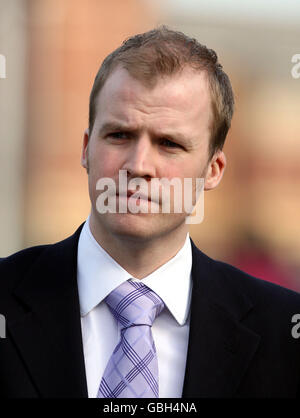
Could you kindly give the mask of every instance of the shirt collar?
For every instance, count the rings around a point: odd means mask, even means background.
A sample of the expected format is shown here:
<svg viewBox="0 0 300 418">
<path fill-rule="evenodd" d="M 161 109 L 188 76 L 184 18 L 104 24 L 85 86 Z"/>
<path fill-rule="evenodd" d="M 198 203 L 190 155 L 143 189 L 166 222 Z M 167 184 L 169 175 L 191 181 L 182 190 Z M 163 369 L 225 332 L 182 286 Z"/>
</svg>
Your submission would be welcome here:
<svg viewBox="0 0 300 418">
<path fill-rule="evenodd" d="M 113 290 L 123 282 L 130 279 L 138 281 L 117 263 L 98 243 L 93 236 L 90 230 L 88 218 L 83 227 L 79 238 L 78 249 L 78 259 L 77 266 L 78 286 L 81 316 L 85 316 L 96 306 Z M 188 233 L 184 245 L 174 257 L 149 275 L 142 279 L 143 283 L 157 293 L 163 300 L 165 304 L 178 323 L 183 326 L 186 321 L 189 313 L 192 283 L 191 276 L 192 259 L 191 242 Z"/>
</svg>

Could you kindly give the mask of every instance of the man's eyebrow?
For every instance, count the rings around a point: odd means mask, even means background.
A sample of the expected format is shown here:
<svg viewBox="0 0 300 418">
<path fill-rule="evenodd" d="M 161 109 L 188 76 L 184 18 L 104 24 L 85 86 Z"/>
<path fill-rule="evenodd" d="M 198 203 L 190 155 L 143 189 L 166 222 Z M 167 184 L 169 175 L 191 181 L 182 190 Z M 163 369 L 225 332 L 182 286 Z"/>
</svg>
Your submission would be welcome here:
<svg viewBox="0 0 300 418">
<path fill-rule="evenodd" d="M 122 124 L 121 122 L 116 122 L 110 121 L 112 122 L 106 122 L 101 126 L 100 127 L 98 131 L 98 135 L 99 137 L 109 132 L 126 131 L 135 132 L 139 131 L 137 127 L 130 126 L 126 124 Z M 190 142 L 186 137 L 185 135 L 178 132 L 167 131 L 165 132 L 159 132 L 153 133 L 153 136 L 157 138 L 159 137 L 168 139 L 182 143 L 188 143 Z"/>
<path fill-rule="evenodd" d="M 100 127 L 98 131 L 98 136 L 100 136 L 108 132 L 113 132 L 125 130 L 130 130 L 132 129 L 128 126 L 124 124 L 117 122 L 107 122 L 100 126 Z"/>
<path fill-rule="evenodd" d="M 158 133 L 157 136 L 158 136 L 172 140 L 176 140 L 180 142 L 184 142 L 188 140 L 187 139 L 185 135 L 178 132 L 166 131 L 167 132 Z"/>
</svg>

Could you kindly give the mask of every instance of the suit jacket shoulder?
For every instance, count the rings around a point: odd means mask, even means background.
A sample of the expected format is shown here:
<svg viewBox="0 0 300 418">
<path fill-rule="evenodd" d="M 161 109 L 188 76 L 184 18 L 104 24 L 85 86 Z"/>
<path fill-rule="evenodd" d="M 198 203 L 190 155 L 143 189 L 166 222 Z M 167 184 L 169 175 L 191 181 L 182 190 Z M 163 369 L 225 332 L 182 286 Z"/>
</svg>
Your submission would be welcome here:
<svg viewBox="0 0 300 418">
<path fill-rule="evenodd" d="M 195 282 L 203 280 L 208 287 L 215 287 L 213 291 L 217 292 L 222 290 L 223 299 L 232 297 L 232 303 L 238 303 L 247 300 L 256 305 L 260 303 L 264 304 L 265 311 L 269 307 L 277 311 L 281 309 L 286 310 L 291 310 L 298 309 L 300 314 L 300 293 L 273 283 L 264 280 L 250 275 L 234 266 L 224 262 L 212 259 L 200 251 L 193 243 L 192 245 L 194 262 L 193 267 Z"/>
<path fill-rule="evenodd" d="M 291 321 L 295 314 L 300 314 L 300 295 L 295 292 L 251 276 L 228 264 L 213 260 L 204 254 L 192 243 L 193 261 L 192 273 L 193 287 L 191 306 L 190 336 L 186 369 L 186 377 L 183 397 L 299 397 L 300 367 L 300 339 L 291 332 L 295 324 Z M 204 380 L 199 380 L 199 376 L 205 376 Z"/>
<path fill-rule="evenodd" d="M 77 253 L 78 241 L 82 224 L 72 236 L 58 243 L 29 248 L 8 257 L 0 261 L 0 312 L 5 316 L 7 333 L 6 338 L 0 340 L 0 397 L 48 397 L 52 398 L 63 397 L 87 397 L 87 390 L 82 342 L 79 299 L 77 285 Z"/>
<path fill-rule="evenodd" d="M 28 248 L 20 251 L 0 260 L 0 287 L 2 292 L 9 291 L 17 284 L 18 280 L 22 278 L 36 261 L 40 255 L 49 245 L 42 245 Z"/>
</svg>

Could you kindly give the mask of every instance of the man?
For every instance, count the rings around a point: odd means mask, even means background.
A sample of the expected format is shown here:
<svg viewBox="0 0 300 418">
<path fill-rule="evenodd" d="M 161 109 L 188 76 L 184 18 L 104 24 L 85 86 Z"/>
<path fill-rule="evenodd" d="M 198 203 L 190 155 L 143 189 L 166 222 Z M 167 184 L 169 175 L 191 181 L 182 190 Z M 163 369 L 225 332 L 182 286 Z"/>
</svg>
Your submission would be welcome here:
<svg viewBox="0 0 300 418">
<path fill-rule="evenodd" d="M 159 197 L 149 191 L 154 179 L 178 179 L 183 186 L 185 179 L 203 179 L 204 190 L 214 189 L 221 180 L 226 164 L 223 146 L 233 114 L 233 96 L 229 80 L 218 61 L 215 53 L 183 34 L 162 27 L 131 38 L 105 59 L 96 77 L 90 98 L 89 129 L 83 134 L 82 164 L 88 172 L 91 213 L 86 223 L 67 239 L 57 244 L 30 248 L 2 260 L 0 267 L 1 313 L 5 315 L 7 326 L 7 338 L 0 340 L 0 394 L 5 397 L 290 397 L 299 395 L 300 360 L 299 341 L 292 334 L 292 319 L 300 310 L 300 296 L 296 293 L 252 277 L 227 264 L 212 260 L 195 247 L 188 234 L 187 213 L 174 211 L 175 192 L 171 193 L 169 213 L 162 211 L 163 183 L 159 183 Z M 112 180 L 116 187 L 101 204 L 99 198 L 104 191 L 99 185 L 99 178 Z M 134 186 L 136 179 L 143 180 L 144 193 L 138 198 Z M 140 321 L 125 317 L 125 310 L 132 307 Z M 116 210 L 102 210 L 112 196 Z M 120 172 L 127 175 L 125 193 L 120 184 Z M 138 212 L 128 210 L 130 204 L 147 210 Z M 190 191 L 195 199 L 197 190 L 194 185 Z M 142 313 L 147 304 L 151 304 L 150 311 Z"/>
</svg>

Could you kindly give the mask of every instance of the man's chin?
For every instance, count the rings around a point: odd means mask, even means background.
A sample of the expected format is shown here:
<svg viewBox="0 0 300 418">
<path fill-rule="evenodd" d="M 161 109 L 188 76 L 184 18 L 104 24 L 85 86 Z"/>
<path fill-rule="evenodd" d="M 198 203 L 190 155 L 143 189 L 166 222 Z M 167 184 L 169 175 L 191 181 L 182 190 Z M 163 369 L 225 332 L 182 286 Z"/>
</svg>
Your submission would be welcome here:
<svg viewBox="0 0 300 418">
<path fill-rule="evenodd" d="M 106 222 L 106 227 L 110 226 L 109 227 L 112 233 L 116 235 L 129 238 L 142 240 L 149 239 L 154 235 L 156 230 L 160 231 L 159 224 L 159 219 L 155 218 L 153 214 L 143 214 L 141 213 L 137 214 L 128 213 L 124 214 L 110 214 L 109 225 Z"/>
<path fill-rule="evenodd" d="M 101 217 L 100 222 L 107 232 L 122 239 L 127 239 L 130 241 L 137 241 L 141 242 L 150 241 L 153 239 L 158 238 L 169 233 L 177 227 L 179 226 L 179 222 L 175 222 L 170 223 L 169 213 L 167 217 L 166 217 L 161 214 L 151 214 L 139 213 L 137 214 L 128 213 L 124 214 L 110 214 L 100 215 Z M 106 219 L 103 218 L 104 215 Z"/>
</svg>

